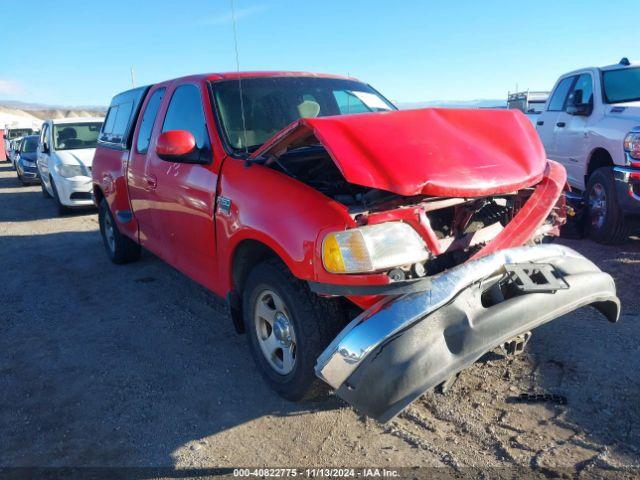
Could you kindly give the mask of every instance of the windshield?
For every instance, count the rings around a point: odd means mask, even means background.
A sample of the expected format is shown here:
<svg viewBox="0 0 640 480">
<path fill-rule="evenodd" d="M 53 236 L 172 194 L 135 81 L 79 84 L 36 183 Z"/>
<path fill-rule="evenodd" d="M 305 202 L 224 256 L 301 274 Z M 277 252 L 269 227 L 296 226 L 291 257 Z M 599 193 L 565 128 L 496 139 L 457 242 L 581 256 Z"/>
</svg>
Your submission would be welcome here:
<svg viewBox="0 0 640 480">
<path fill-rule="evenodd" d="M 68 150 L 77 149 L 96 148 L 98 135 L 101 128 L 102 122 L 94 122 L 90 123 L 74 123 L 54 124 L 53 129 L 53 139 L 55 150 Z"/>
<path fill-rule="evenodd" d="M 622 69 L 603 71 L 603 81 L 604 97 L 607 103 L 622 103 L 640 100 L 640 68 L 626 68 Z"/>
<path fill-rule="evenodd" d="M 317 117 L 394 110 L 394 106 L 366 84 L 351 80 L 309 77 L 278 77 L 274 78 L 255 78 L 243 79 L 241 83 L 242 95 L 240 102 L 239 83 L 236 79 L 213 83 L 214 96 L 224 136 L 228 144 L 235 150 L 254 150 L 280 130 L 291 123 L 303 117 Z M 244 120 L 241 105 L 244 109 Z"/>
<path fill-rule="evenodd" d="M 22 128 L 20 129 L 9 129 L 7 133 L 6 138 L 10 139 L 14 139 L 28 135 L 34 134 L 34 130 L 30 128 Z"/>
<path fill-rule="evenodd" d="M 38 143 L 38 137 L 36 136 L 31 136 L 24 139 L 23 140 L 21 147 L 21 152 L 24 153 L 35 153 L 37 149 Z"/>
</svg>

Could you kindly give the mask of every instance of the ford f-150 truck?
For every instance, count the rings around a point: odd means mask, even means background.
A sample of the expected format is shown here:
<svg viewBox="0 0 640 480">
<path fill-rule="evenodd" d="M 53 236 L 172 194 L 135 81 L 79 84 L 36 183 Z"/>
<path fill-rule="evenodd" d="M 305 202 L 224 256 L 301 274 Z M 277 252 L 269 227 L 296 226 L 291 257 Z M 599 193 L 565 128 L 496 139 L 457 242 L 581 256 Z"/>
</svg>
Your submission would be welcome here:
<svg viewBox="0 0 640 480">
<path fill-rule="evenodd" d="M 537 120 L 537 129 L 549 158 L 559 162 L 566 168 L 570 187 L 581 193 L 587 209 L 586 226 L 590 235 L 594 240 L 604 243 L 619 243 L 625 241 L 640 214 L 640 64 L 629 62 L 625 57 L 619 64 L 598 68 L 585 68 L 562 75 L 557 82 L 547 103 L 546 108 Z"/>
<path fill-rule="evenodd" d="M 517 111 L 423 109 L 400 112 L 371 86 L 349 78 L 313 74 L 265 72 L 197 75 L 126 91 L 114 97 L 100 134 L 93 166 L 93 192 L 106 253 L 115 264 L 137 260 L 143 246 L 225 300 L 237 331 L 246 332 L 252 354 L 267 383 L 287 399 L 298 400 L 318 392 L 322 380 L 359 410 L 382 421 L 389 420 L 428 389 L 445 384 L 491 349 L 502 346 L 509 351 L 520 350 L 533 328 L 584 305 L 592 305 L 611 321 L 618 319 L 619 305 L 612 278 L 572 249 L 542 241 L 557 233 L 565 218 L 566 171 L 560 164 L 547 160 L 533 124 Z"/>
</svg>

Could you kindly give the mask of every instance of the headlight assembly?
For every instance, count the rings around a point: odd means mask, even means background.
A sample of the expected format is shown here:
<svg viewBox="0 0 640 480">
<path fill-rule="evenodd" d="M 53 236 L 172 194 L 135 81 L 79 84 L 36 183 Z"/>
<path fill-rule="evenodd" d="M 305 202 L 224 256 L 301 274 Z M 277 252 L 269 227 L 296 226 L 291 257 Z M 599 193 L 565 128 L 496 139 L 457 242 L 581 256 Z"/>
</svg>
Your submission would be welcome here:
<svg viewBox="0 0 640 480">
<path fill-rule="evenodd" d="M 81 165 L 65 164 L 56 164 L 55 168 L 58 174 L 65 178 L 69 178 L 77 176 L 85 176 L 84 170 Z"/>
<path fill-rule="evenodd" d="M 396 267 L 426 261 L 429 257 L 429 253 L 423 241 L 416 231 L 408 224 L 400 222 L 387 222 L 328 234 L 323 240 L 322 253 L 323 264 L 326 270 L 331 273 L 364 273 L 380 271 Z"/>
</svg>

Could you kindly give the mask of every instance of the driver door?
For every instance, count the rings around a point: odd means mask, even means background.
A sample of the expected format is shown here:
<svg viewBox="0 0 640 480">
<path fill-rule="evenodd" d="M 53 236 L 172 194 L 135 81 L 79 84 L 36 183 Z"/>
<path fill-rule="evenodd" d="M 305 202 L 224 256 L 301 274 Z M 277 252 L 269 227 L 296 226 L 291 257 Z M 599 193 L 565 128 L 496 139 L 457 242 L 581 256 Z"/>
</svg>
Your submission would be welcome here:
<svg viewBox="0 0 640 480">
<path fill-rule="evenodd" d="M 199 283 L 211 288 L 217 266 L 215 247 L 214 213 L 215 197 L 218 176 L 212 165 L 213 155 L 203 107 L 203 98 L 207 98 L 205 89 L 198 83 L 179 84 L 172 92 L 167 92 L 170 98 L 159 134 L 172 130 L 187 130 L 195 137 L 197 147 L 209 160 L 208 165 L 161 160 L 152 148 L 148 151 L 149 172 L 155 179 L 154 193 L 156 201 L 154 208 L 157 232 L 162 242 L 160 256 L 175 267 Z"/>
<path fill-rule="evenodd" d="M 593 102 L 593 79 L 590 73 L 583 73 L 578 76 L 568 96 L 564 110 L 559 116 L 556 128 L 556 155 L 558 159 L 566 168 L 570 185 L 581 189 L 585 188 L 586 159 L 588 154 L 589 144 L 587 140 L 589 116 L 572 114 L 568 113 L 568 107 L 575 103 L 582 104 L 588 104 Z"/>
</svg>

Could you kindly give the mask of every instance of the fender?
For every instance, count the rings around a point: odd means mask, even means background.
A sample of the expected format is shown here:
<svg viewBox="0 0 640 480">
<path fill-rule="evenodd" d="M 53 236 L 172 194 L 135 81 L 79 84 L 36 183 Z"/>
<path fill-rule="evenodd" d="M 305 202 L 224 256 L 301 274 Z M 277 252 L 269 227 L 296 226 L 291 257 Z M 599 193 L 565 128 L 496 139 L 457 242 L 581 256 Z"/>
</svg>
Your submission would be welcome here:
<svg viewBox="0 0 640 480">
<path fill-rule="evenodd" d="M 243 160 L 231 157 L 222 164 L 215 217 L 218 247 L 220 290 L 217 294 L 224 296 L 233 288 L 232 269 L 234 254 L 239 244 L 246 240 L 258 241 L 274 251 L 283 261 L 294 276 L 303 280 L 317 280 L 316 266 L 321 262 L 316 248 L 319 233 L 328 230 L 341 230 L 356 225 L 344 206 L 323 195 L 310 187 L 270 168 L 254 163 L 248 164 Z"/>
</svg>

